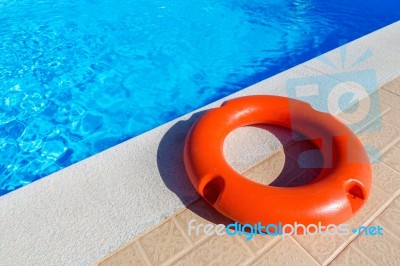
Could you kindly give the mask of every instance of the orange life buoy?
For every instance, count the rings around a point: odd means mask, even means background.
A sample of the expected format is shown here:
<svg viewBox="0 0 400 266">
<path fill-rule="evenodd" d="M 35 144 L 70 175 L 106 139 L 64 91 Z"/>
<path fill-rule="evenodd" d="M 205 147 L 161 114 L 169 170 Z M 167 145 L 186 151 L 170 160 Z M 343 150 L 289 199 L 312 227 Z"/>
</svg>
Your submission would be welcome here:
<svg viewBox="0 0 400 266">
<path fill-rule="evenodd" d="M 363 145 L 350 129 L 330 114 L 320 112 L 314 109 L 307 103 L 297 100 L 278 96 L 259 95 L 238 98 L 228 101 L 220 107 L 210 110 L 199 119 L 192 127 L 186 139 L 184 153 L 185 168 L 191 181 L 198 193 L 208 201 L 213 207 L 226 216 L 240 223 L 254 224 L 260 222 L 264 224 L 289 224 L 300 223 L 304 225 L 320 223 L 324 225 L 333 224 L 339 224 L 351 218 L 365 203 L 370 193 L 371 183 L 371 166 Z M 310 183 L 296 187 L 274 187 L 254 182 L 242 176 L 229 166 L 223 156 L 223 145 L 225 137 L 236 128 L 256 124 L 268 124 L 281 126 L 298 132 L 309 138 L 322 153 L 324 160 L 323 168 L 318 177 Z"/>
</svg>

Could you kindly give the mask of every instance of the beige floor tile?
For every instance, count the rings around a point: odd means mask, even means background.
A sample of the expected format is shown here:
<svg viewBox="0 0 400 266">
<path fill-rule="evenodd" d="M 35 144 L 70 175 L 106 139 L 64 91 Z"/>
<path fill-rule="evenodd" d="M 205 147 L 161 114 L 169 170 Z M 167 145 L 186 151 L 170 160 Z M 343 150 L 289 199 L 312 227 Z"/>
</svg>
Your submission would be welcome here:
<svg viewBox="0 0 400 266">
<path fill-rule="evenodd" d="M 400 96 L 398 96 L 392 93 L 385 90 L 380 89 L 378 92 L 378 95 L 379 101 L 385 104 L 391 108 L 395 109 L 400 110 Z"/>
<path fill-rule="evenodd" d="M 373 174 L 372 177 L 372 183 L 377 187 L 378 187 L 387 193 L 387 194 L 392 195 L 396 193 L 400 188 L 400 173 L 396 171 L 384 164 L 380 162 L 379 162 L 372 165 Z"/>
<path fill-rule="evenodd" d="M 102 266 L 120 266 L 141 265 L 146 265 L 146 261 L 144 257 L 145 255 L 140 249 L 138 245 L 138 242 L 133 242 L 133 243 L 114 254 L 97 265 Z"/>
<path fill-rule="evenodd" d="M 347 246 L 329 265 L 330 266 L 339 266 L 360 265 L 376 265 L 362 254 L 363 253 L 360 253 L 355 249 L 351 246 Z"/>
<path fill-rule="evenodd" d="M 291 238 L 286 238 L 285 240 L 281 240 L 274 246 L 268 251 L 262 254 L 252 265 L 272 265 L 276 266 L 283 265 L 318 265 L 318 263 L 306 252 Z"/>
<path fill-rule="evenodd" d="M 235 237 L 225 235 L 223 236 L 212 236 L 208 238 L 205 242 L 200 245 L 190 250 L 190 252 L 176 261 L 171 264 L 175 265 L 239 265 L 244 263 L 250 259 L 251 253 L 244 248 L 243 244 Z"/>
<path fill-rule="evenodd" d="M 242 127 L 233 130 L 225 139 L 223 145 L 223 151 L 225 158 L 230 166 L 238 172 L 242 173 L 266 158 L 272 155 L 282 149 L 282 145 L 291 141 L 292 137 L 291 131 L 282 127 L 262 125 Z M 237 145 L 237 143 L 241 143 L 241 145 Z"/>
<path fill-rule="evenodd" d="M 354 133 L 358 133 L 359 132 L 365 127 L 366 127 L 378 118 L 379 117 L 374 117 L 369 115 L 365 112 L 361 111 L 353 114 L 343 113 L 341 113 L 336 116 L 340 121 L 348 126 Z M 362 123 L 360 122 L 363 121 Z"/>
<path fill-rule="evenodd" d="M 207 202 L 202 199 L 200 199 L 188 207 L 188 209 L 177 215 L 175 218 L 186 233 L 188 229 L 189 222 L 193 219 L 195 220 L 195 224 L 205 223 L 218 224 L 223 224 L 227 225 L 233 221 L 224 216 L 211 207 Z M 265 247 L 273 244 L 277 237 L 256 235 L 251 240 L 247 241 L 245 236 L 241 236 L 242 243 L 248 247 L 254 254 L 258 252 Z M 198 236 L 194 231 L 190 235 L 187 233 L 189 238 L 194 244 L 198 243 L 208 237 L 199 231 Z"/>
<path fill-rule="evenodd" d="M 381 158 L 382 162 L 383 162 L 388 165 L 394 169 L 398 171 L 400 171 L 400 142 L 394 146 L 389 149 Z"/>
<path fill-rule="evenodd" d="M 389 231 L 396 235 L 399 239 L 400 242 L 400 197 L 397 197 L 378 217 L 375 221 L 378 225 L 381 225 L 384 229 Z"/>
<path fill-rule="evenodd" d="M 361 100 L 359 104 L 354 105 L 347 109 L 343 112 L 337 115 L 340 120 L 351 128 L 354 132 L 358 132 L 383 114 L 387 112 L 390 108 L 389 106 L 385 104 L 381 101 L 379 103 L 379 113 L 371 113 L 370 110 L 372 104 L 377 104 L 376 101 L 371 102 L 370 98 Z M 376 94 L 371 97 L 378 97 Z"/>
<path fill-rule="evenodd" d="M 243 173 L 243 175 L 250 179 L 259 183 L 267 185 L 284 187 L 297 186 L 308 183 L 318 176 L 323 163 L 322 155 L 309 140 L 305 140 L 303 141 L 293 141 L 277 152 L 270 157 L 267 158 Z M 308 152 L 306 156 L 303 157 L 300 155 L 304 152 Z"/>
<path fill-rule="evenodd" d="M 400 111 L 393 109 L 390 110 L 382 116 L 382 121 L 386 122 L 392 125 L 397 128 L 400 128 Z M 400 105 L 400 102 L 399 103 Z"/>
<path fill-rule="evenodd" d="M 383 236 L 367 236 L 363 234 L 357 237 L 350 245 L 352 247 L 356 249 L 360 252 L 366 257 L 378 265 L 400 265 L 400 239 L 395 237 L 393 233 L 383 230 Z M 373 222 L 370 226 L 378 226 L 377 222 Z"/>
<path fill-rule="evenodd" d="M 250 240 L 245 240 L 243 236 L 241 237 L 245 245 L 255 254 L 259 253 L 260 251 L 265 252 L 268 247 L 272 247 L 274 244 L 280 240 L 280 236 L 274 236 L 264 235 L 266 236 L 260 235 L 256 235 Z"/>
<path fill-rule="evenodd" d="M 184 237 L 182 232 L 178 227 L 176 222 L 172 219 L 158 227 L 141 238 L 139 240 L 152 265 L 160 265 L 179 253 L 190 248 L 191 248 L 192 244 Z"/>
<path fill-rule="evenodd" d="M 232 221 L 218 212 L 209 204 L 203 199 L 200 199 L 195 202 L 187 207 L 187 209 L 182 212 L 175 217 L 176 220 L 179 224 L 183 230 L 188 236 L 189 239 L 195 243 L 196 243 L 207 237 L 206 235 L 202 233 L 196 234 L 196 232 L 191 232 L 189 236 L 188 229 L 190 221 L 194 219 L 193 225 L 197 225 L 201 223 L 204 224 L 208 223 L 217 224 L 228 224 L 232 222 Z"/>
<path fill-rule="evenodd" d="M 399 96 L 400 96 L 400 78 L 397 78 L 387 84 L 386 84 L 381 88 L 383 89 Z"/>
<path fill-rule="evenodd" d="M 267 158 L 243 173 L 243 177 L 244 176 L 256 182 L 267 185 L 271 183 L 278 177 L 282 170 L 285 164 L 285 154 L 282 148 L 276 153 L 271 156 L 272 157 Z"/>
<path fill-rule="evenodd" d="M 379 121 L 375 120 L 375 121 L 364 129 L 358 135 L 358 136 L 364 145 L 371 148 L 366 151 L 374 157 L 378 155 L 374 152 L 377 151 L 382 154 L 392 145 L 399 139 L 400 135 L 400 128 L 396 128 L 396 127 L 384 121 L 383 120 L 381 129 L 377 130 Z"/>
<path fill-rule="evenodd" d="M 318 262 L 318 263 L 322 264 L 329 260 L 329 259 L 338 249 L 342 249 L 346 243 L 346 238 L 341 236 L 317 235 L 313 236 L 303 235 L 293 236 L 295 240 L 299 242 Z"/>
</svg>

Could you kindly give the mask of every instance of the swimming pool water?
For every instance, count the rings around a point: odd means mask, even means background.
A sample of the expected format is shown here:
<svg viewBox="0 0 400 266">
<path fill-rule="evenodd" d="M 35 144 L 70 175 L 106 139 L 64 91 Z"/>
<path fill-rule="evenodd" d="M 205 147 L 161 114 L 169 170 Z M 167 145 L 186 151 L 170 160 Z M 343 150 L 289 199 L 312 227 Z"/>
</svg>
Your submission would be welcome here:
<svg viewBox="0 0 400 266">
<path fill-rule="evenodd" d="M 397 0 L 382 1 L 306 0 L 222 0 L 218 1 L 206 0 L 135 0 L 131 1 L 111 0 L 40 0 L 0 0 L 0 196 L 7 193 L 193 110 L 206 104 L 305 61 L 340 45 L 343 40 L 353 40 L 400 19 L 400 6 Z"/>
</svg>

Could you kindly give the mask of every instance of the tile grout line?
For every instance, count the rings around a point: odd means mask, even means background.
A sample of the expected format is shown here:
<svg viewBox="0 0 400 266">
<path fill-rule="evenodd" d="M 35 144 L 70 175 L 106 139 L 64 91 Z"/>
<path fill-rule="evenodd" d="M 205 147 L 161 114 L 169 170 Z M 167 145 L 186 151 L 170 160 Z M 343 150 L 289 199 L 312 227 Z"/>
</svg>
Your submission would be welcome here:
<svg viewBox="0 0 400 266">
<path fill-rule="evenodd" d="M 389 150 L 399 142 L 400 142 L 400 136 L 399 136 L 382 148 L 379 155 L 379 158 L 375 158 L 377 157 L 369 154 L 367 155 L 379 161 L 381 161 L 380 158 Z M 390 107 L 388 109 L 382 112 L 379 116 L 375 117 L 369 122 L 362 127 L 358 129 L 355 133 L 356 135 L 360 133 L 361 133 L 362 130 L 366 128 L 370 125 L 374 123 L 378 118 L 382 119 L 384 115 L 385 115 L 391 111 L 392 110 L 397 111 Z M 384 123 L 386 123 L 391 127 L 397 127 L 391 123 L 387 122 Z M 382 122 L 383 124 L 383 119 Z"/>
<path fill-rule="evenodd" d="M 397 94 L 392 92 L 392 91 L 387 90 L 389 89 L 384 88 L 385 86 L 398 79 L 400 78 L 398 77 L 396 78 L 382 86 L 381 85 L 381 89 L 395 96 L 400 97 L 400 95 Z"/>
<path fill-rule="evenodd" d="M 191 246 L 191 247 L 184 249 L 178 252 L 174 255 L 171 257 L 167 258 L 167 260 L 163 262 L 162 261 L 159 265 L 167 266 L 168 265 L 173 265 L 172 263 L 176 262 L 178 260 L 183 257 L 195 248 L 195 246 Z"/>
<path fill-rule="evenodd" d="M 276 238 L 272 240 L 269 244 L 265 245 L 262 249 L 259 250 L 255 256 L 251 258 L 247 261 L 242 264 L 242 265 L 246 266 L 250 265 L 263 255 L 271 251 L 280 241 L 280 237 L 276 237 Z"/>
<path fill-rule="evenodd" d="M 194 246 L 189 244 L 192 242 L 190 241 L 186 243 L 190 245 L 190 246 L 185 246 L 187 247 L 179 251 L 172 256 L 168 258 L 167 257 L 165 261 L 158 262 L 159 265 L 166 265 L 168 262 L 169 261 L 178 259 L 182 256 L 179 254 L 184 253 L 188 250 L 191 250 L 193 247 Z M 177 226 L 176 220 L 175 222 L 174 219 L 171 219 L 172 226 L 171 227 L 168 231 L 168 233 L 173 232 L 174 230 L 173 225 Z M 182 236 L 183 234 L 178 225 L 178 229 L 181 234 Z M 183 236 L 182 237 L 187 241 L 187 239 Z M 173 238 L 173 233 L 172 236 Z"/>
<path fill-rule="evenodd" d="M 394 193 L 386 202 L 381 205 L 382 206 L 371 215 L 369 217 L 361 226 L 367 226 L 373 222 L 393 201 L 400 195 L 400 189 Z M 327 265 L 333 261 L 346 247 L 348 245 L 356 238 L 359 236 L 356 234 L 352 234 L 335 252 L 325 261 L 323 265 Z M 379 190 L 381 194 L 388 194 L 378 187 L 375 186 L 374 190 L 375 189 Z"/>
<path fill-rule="evenodd" d="M 354 244 L 350 247 L 353 248 L 356 253 L 360 256 L 367 260 L 370 264 L 370 265 L 379 266 L 374 262 L 360 250 L 359 250 Z M 351 241 L 350 243 L 345 247 L 349 247 L 351 245 Z M 332 263 L 334 261 L 331 261 L 328 265 Z"/>
<path fill-rule="evenodd" d="M 246 168 L 246 170 L 240 172 L 242 176 L 247 172 L 253 169 L 259 165 L 260 164 L 269 159 L 277 154 L 281 151 L 284 150 L 283 147 L 288 145 L 292 143 L 294 141 L 290 141 L 288 144 L 284 145 L 279 149 L 275 151 L 268 156 L 258 161 L 250 166 L 251 167 Z"/>
<path fill-rule="evenodd" d="M 205 238 L 200 240 L 189 248 L 182 250 L 184 251 L 179 252 L 174 256 L 169 259 L 162 264 L 163 265 L 167 266 L 168 265 L 174 265 L 173 263 L 175 262 L 189 253 L 193 250 L 197 248 L 202 245 L 210 239 L 210 236 L 203 237 Z"/>
<path fill-rule="evenodd" d="M 375 263 L 375 262 L 370 259 L 370 257 L 368 257 L 365 253 L 360 250 L 355 246 L 352 246 L 352 248 L 354 248 L 358 253 L 359 254 L 366 259 L 368 259 L 366 260 L 372 264 L 370 265 L 375 265 L 379 266 L 379 265 Z"/>
<path fill-rule="evenodd" d="M 243 239 L 241 238 L 243 237 L 239 237 L 238 240 L 239 244 L 251 255 L 250 258 L 256 256 L 257 253 L 255 252 L 247 245 L 245 240 Z"/>
<path fill-rule="evenodd" d="M 398 197 L 400 200 L 400 187 L 395 193 L 395 195 L 397 195 L 393 200 L 383 211 L 385 211 L 393 202 L 394 204 L 394 202 Z M 389 229 L 385 229 L 385 231 L 388 231 L 390 235 L 391 235 L 400 241 L 400 236 L 397 235 Z M 379 218 L 379 217 L 380 216 L 376 217 Z"/>
<path fill-rule="evenodd" d="M 291 235 L 290 237 L 301 250 L 307 254 L 307 256 L 311 258 L 316 264 L 317 265 L 323 265 L 317 261 L 302 245 L 294 238 Z"/>
<path fill-rule="evenodd" d="M 381 159 L 391 148 L 395 146 L 399 143 L 400 143 L 400 136 L 399 136 L 385 146 L 380 153 L 379 158 L 374 157 L 373 155 L 368 155 L 374 158 L 383 163 L 383 161 L 381 161 Z M 390 166 L 386 164 L 385 164 L 397 172 L 399 172 Z"/>
<path fill-rule="evenodd" d="M 387 232 L 389 232 L 389 236 L 390 235 L 398 240 L 399 240 L 400 243 L 400 236 L 397 236 L 394 232 L 389 229 L 383 229 Z"/>
<path fill-rule="evenodd" d="M 370 264 L 376 266 L 374 265 L 378 265 L 369 258 L 371 257 L 369 257 L 363 252 L 354 245 L 352 247 L 356 252 L 370 263 L 372 263 Z"/>
<path fill-rule="evenodd" d="M 380 115 L 381 118 L 384 118 L 382 117 L 391 111 L 395 112 L 400 113 L 400 110 L 397 110 L 393 108 L 391 108 L 387 110 Z M 394 125 L 392 122 L 388 121 L 386 123 L 396 128 L 397 128 L 397 125 Z M 383 123 L 383 120 L 382 121 Z"/>
<path fill-rule="evenodd" d="M 151 266 L 152 264 L 149 257 L 147 253 L 143 247 L 140 241 L 140 239 L 139 239 L 136 241 L 138 246 L 139 251 L 141 254 L 143 258 L 148 266 Z"/>
<path fill-rule="evenodd" d="M 398 170 L 397 170 L 383 161 L 382 162 L 381 158 L 378 159 L 371 155 L 375 160 L 377 160 L 384 165 L 388 167 L 397 173 L 400 174 L 400 171 Z M 389 150 L 385 152 L 385 153 L 389 151 L 390 149 Z M 399 142 L 400 144 L 400 141 Z"/>
<path fill-rule="evenodd" d="M 325 266 L 330 264 L 336 257 L 340 255 L 343 251 L 356 237 L 355 233 L 348 238 L 343 238 L 346 240 L 337 248 L 335 250 L 321 265 Z"/>
<path fill-rule="evenodd" d="M 380 163 L 384 165 L 392 170 L 397 173 L 400 174 L 400 171 L 399 171 L 388 164 L 381 160 L 381 157 L 384 155 L 384 152 L 380 158 L 378 158 L 377 158 L 371 155 L 371 157 L 372 157 Z M 386 151 L 385 152 L 385 153 L 389 151 L 390 149 Z M 398 143 L 400 143 L 400 141 L 399 141 Z M 395 145 L 397 144 L 396 142 Z M 400 140 L 400 137 L 399 139 Z"/>
<path fill-rule="evenodd" d="M 352 85 L 348 80 L 343 80 L 333 76 L 329 73 L 324 72 L 316 68 L 312 67 L 307 64 L 307 62 L 314 60 L 319 60 L 317 59 L 319 56 L 316 57 L 303 63 L 303 65 L 304 67 L 317 72 L 325 76 L 327 76 L 337 81 L 344 83 L 348 86 L 352 88 L 357 88 Z M 380 86 L 377 83 L 377 88 L 371 94 L 376 92 L 391 81 L 385 81 L 383 82 L 384 84 Z M 336 48 L 337 50 L 340 46 L 337 48 Z"/>
<path fill-rule="evenodd" d="M 190 243 L 192 247 L 194 244 L 194 242 L 185 234 L 187 233 L 182 227 L 178 221 L 176 221 L 175 216 L 172 220 L 172 221 L 178 229 L 183 236 L 183 237 L 188 243 L 189 245 Z"/>
<path fill-rule="evenodd" d="M 382 112 L 377 116 L 371 117 L 371 120 L 364 125 L 360 128 L 356 128 L 358 129 L 354 132 L 354 134 L 358 135 L 356 134 L 363 133 L 361 131 L 367 128 L 371 125 L 376 121 L 379 119 L 383 119 L 381 118 L 393 108 L 389 107 L 388 108 L 388 109 Z M 351 122 L 346 120 L 348 122 L 351 124 Z M 389 123 L 389 125 L 390 125 L 392 126 L 393 125 Z M 383 125 L 383 120 L 382 123 Z"/>
<path fill-rule="evenodd" d="M 114 249 L 105 256 L 93 264 L 93 265 L 97 265 L 101 263 L 121 251 L 125 249 L 132 244 L 136 242 L 140 242 L 139 240 L 166 223 L 187 209 L 187 207 L 183 207 L 170 216 L 165 218 L 163 221 L 161 221 L 155 225 L 139 235 L 131 239 L 130 240 Z M 195 203 L 198 199 L 194 201 Z M 188 206 L 191 205 L 190 203 Z"/>
</svg>

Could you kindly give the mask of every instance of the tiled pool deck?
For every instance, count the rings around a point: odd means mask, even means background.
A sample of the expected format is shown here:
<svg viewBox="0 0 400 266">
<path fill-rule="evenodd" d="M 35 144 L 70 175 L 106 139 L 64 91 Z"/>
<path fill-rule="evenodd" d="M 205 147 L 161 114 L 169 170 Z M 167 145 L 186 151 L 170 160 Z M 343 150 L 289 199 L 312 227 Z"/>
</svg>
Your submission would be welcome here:
<svg viewBox="0 0 400 266">
<path fill-rule="evenodd" d="M 86 265 L 99 261 L 99 265 L 208 264 L 311 264 L 347 264 L 351 263 L 387 265 L 399 264 L 400 232 L 400 166 L 400 78 L 400 44 L 400 21 L 351 43 L 347 47 L 347 61 L 351 71 L 370 69 L 375 70 L 381 111 L 372 117 L 370 126 L 380 117 L 384 127 L 378 132 L 360 132 L 356 129 L 362 141 L 378 148 L 383 156 L 373 166 L 374 170 L 372 194 L 367 204 L 349 223 L 359 226 L 366 224 L 378 224 L 384 227 L 384 237 L 350 237 L 296 236 L 284 240 L 274 237 L 258 236 L 248 242 L 242 237 L 189 237 L 187 233 L 187 223 L 191 218 L 205 222 L 223 223 L 228 221 L 214 211 L 196 194 L 188 180 L 183 167 L 182 156 L 183 143 L 188 129 L 200 110 L 182 117 L 54 174 L 0 198 L 0 259 L 2 265 Z M 246 129 L 232 137 L 231 147 L 227 147 L 227 156 L 234 167 L 249 177 L 259 180 L 269 173 L 268 177 L 274 179 L 282 169 L 285 159 L 282 149 L 290 147 L 291 142 L 282 147 L 281 143 L 271 136 L 258 147 L 243 140 L 243 136 L 256 141 L 263 133 L 258 130 Z M 332 74 L 344 69 L 333 69 L 317 59 L 313 59 L 205 107 L 201 110 L 217 106 L 227 99 L 243 95 L 262 94 L 286 95 L 286 81 L 292 79 L 316 76 L 341 82 L 344 86 L 353 87 L 353 83 Z M 341 66 L 341 52 L 337 49 L 325 54 L 335 65 Z M 368 49 L 374 54 L 361 64 L 353 66 L 359 56 Z M 323 99 L 309 102 L 318 110 Z"/>
<path fill-rule="evenodd" d="M 373 164 L 373 182 L 372 193 L 365 207 L 352 219 L 348 223 L 351 227 L 378 225 L 384 228 L 384 236 L 380 237 L 349 235 L 351 236 L 292 236 L 282 240 L 282 237 L 263 236 L 259 235 L 250 240 L 245 240 L 246 236 L 207 236 L 203 233 L 198 236 L 188 234 L 188 225 L 190 220 L 195 219 L 196 224 L 202 223 L 227 224 L 232 222 L 217 212 L 201 198 L 186 208 L 177 212 L 148 232 L 132 240 L 101 260 L 98 265 L 102 266 L 121 265 L 328 265 L 400 265 L 400 259 L 400 167 L 400 77 L 380 88 L 379 95 L 381 101 L 383 130 L 372 138 L 365 136 L 360 136 L 365 144 L 375 143 L 379 145 L 382 150 L 386 151 L 381 160 Z M 261 183 L 270 183 L 278 176 L 282 169 L 285 161 L 285 152 L 283 148 L 242 173 L 246 176 Z M 285 145 L 285 150 L 296 150 L 290 145 L 298 145 L 292 142 Z M 293 156 L 297 153 L 286 153 L 286 156 Z M 286 159 L 286 161 L 296 161 L 297 158 Z M 299 169 L 292 169 L 298 173 Z"/>
</svg>

